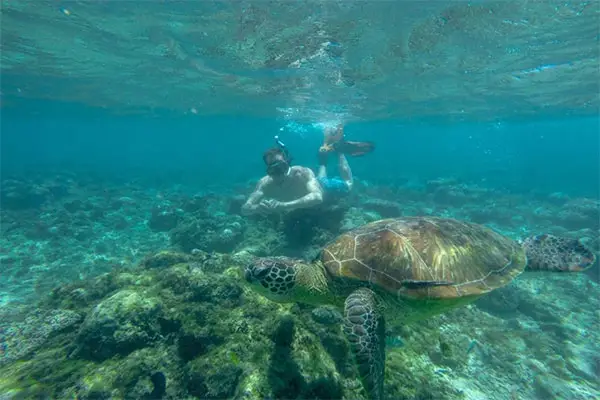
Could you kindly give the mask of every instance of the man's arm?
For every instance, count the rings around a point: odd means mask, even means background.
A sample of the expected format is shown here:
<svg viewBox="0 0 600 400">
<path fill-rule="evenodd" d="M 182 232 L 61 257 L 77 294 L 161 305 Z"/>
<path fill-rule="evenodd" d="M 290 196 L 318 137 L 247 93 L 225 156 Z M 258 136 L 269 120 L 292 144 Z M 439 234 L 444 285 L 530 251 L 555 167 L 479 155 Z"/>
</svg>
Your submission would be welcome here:
<svg viewBox="0 0 600 400">
<path fill-rule="evenodd" d="M 306 180 L 306 186 L 309 192 L 304 196 L 295 200 L 283 203 L 285 209 L 289 211 L 301 208 L 306 208 L 318 205 L 323 202 L 323 196 L 322 189 L 315 176 L 311 169 L 305 169 L 304 173 Z"/>
<path fill-rule="evenodd" d="M 256 187 L 254 192 L 250 195 L 246 202 L 242 207 L 241 212 L 242 210 L 242 215 L 250 215 L 256 212 L 258 208 L 259 202 L 263 199 L 264 195 L 264 188 L 266 185 L 266 179 L 262 178 L 258 183 Z"/>
</svg>

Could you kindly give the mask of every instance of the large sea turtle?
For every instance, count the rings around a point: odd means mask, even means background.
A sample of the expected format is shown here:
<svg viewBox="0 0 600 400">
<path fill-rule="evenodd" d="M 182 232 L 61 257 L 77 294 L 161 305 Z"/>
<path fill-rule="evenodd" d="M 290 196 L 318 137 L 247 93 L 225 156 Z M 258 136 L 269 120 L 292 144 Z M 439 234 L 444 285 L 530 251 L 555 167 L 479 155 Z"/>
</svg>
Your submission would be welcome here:
<svg viewBox="0 0 600 400">
<path fill-rule="evenodd" d="M 244 277 L 252 288 L 269 299 L 278 302 L 301 302 L 315 305 L 328 304 L 340 307 L 344 313 L 343 330 L 350 344 L 362 382 L 369 397 L 376 400 L 382 399 L 385 362 L 385 327 L 392 332 L 400 325 L 424 318 L 473 301 L 488 292 L 506 285 L 525 270 L 561 271 L 572 272 L 585 270 L 595 263 L 595 255 L 576 240 L 547 235 L 534 236 L 518 242 L 502 235 L 485 226 L 453 219 L 430 217 L 404 217 L 376 221 L 354 229 L 339 236 L 327 245 L 313 262 L 283 257 L 269 257 L 257 258 L 244 268 Z"/>
</svg>

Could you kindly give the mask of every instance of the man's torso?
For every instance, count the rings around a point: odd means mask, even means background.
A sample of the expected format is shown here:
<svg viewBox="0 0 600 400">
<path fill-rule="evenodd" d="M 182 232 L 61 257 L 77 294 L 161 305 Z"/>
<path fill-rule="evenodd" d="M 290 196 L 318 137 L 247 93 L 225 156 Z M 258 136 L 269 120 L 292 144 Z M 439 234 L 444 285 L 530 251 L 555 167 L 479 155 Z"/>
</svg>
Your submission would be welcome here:
<svg viewBox="0 0 600 400">
<path fill-rule="evenodd" d="M 291 168 L 288 176 L 280 182 L 269 180 L 263 189 L 265 197 L 284 202 L 296 200 L 308 194 L 309 192 L 307 185 L 312 173 L 304 167 L 296 166 L 291 167 Z"/>
</svg>

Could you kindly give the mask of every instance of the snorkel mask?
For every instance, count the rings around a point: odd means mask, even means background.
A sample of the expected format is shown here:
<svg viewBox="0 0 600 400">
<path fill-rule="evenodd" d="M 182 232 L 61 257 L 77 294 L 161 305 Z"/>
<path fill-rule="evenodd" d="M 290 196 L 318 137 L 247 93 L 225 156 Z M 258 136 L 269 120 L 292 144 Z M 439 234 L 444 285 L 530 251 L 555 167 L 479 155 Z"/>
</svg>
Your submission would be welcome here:
<svg viewBox="0 0 600 400">
<path fill-rule="evenodd" d="M 289 171 L 292 158 L 291 158 L 287 149 L 284 143 L 280 140 L 278 136 L 274 137 L 276 143 L 282 154 L 283 158 L 276 158 L 271 161 L 267 162 L 267 174 L 272 177 L 280 177 L 284 175 Z"/>
<path fill-rule="evenodd" d="M 275 177 L 279 177 L 285 175 L 288 171 L 290 167 L 288 163 L 284 160 L 279 160 L 272 163 L 267 166 L 267 171 L 266 171 L 269 176 Z"/>
</svg>

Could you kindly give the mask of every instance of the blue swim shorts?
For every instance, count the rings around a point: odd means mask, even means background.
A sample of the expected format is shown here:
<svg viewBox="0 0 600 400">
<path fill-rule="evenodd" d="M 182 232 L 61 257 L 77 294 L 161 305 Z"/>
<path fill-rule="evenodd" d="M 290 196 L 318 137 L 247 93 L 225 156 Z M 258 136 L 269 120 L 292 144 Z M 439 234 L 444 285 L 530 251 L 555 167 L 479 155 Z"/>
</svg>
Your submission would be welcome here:
<svg viewBox="0 0 600 400">
<path fill-rule="evenodd" d="M 348 186 L 345 181 L 339 178 L 333 178 L 321 177 L 317 179 L 321 185 L 321 186 L 326 194 L 334 194 L 338 196 L 348 194 L 350 191 Z"/>
</svg>

